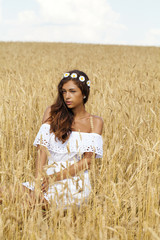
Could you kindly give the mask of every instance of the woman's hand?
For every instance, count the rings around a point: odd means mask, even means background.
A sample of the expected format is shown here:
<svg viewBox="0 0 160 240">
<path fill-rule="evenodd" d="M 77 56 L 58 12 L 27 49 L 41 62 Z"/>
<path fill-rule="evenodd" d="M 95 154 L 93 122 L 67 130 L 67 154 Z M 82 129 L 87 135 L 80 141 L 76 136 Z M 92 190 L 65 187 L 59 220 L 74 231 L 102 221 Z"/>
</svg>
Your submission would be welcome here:
<svg viewBox="0 0 160 240">
<path fill-rule="evenodd" d="M 49 177 L 47 174 L 45 177 L 41 178 L 41 191 L 45 193 L 46 192 L 48 191 L 49 185 Z"/>
</svg>

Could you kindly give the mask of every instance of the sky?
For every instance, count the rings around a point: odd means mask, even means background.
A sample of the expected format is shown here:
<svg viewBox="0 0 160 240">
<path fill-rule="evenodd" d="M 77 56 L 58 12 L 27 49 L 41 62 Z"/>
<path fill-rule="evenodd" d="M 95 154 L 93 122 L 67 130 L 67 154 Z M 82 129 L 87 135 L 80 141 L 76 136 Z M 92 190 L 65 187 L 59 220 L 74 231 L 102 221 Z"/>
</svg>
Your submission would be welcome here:
<svg viewBox="0 0 160 240">
<path fill-rule="evenodd" d="M 147 46 L 160 46 L 160 0 L 0 0 L 0 41 L 22 41 L 55 42 L 87 43 L 100 44 L 132 45 Z"/>
</svg>

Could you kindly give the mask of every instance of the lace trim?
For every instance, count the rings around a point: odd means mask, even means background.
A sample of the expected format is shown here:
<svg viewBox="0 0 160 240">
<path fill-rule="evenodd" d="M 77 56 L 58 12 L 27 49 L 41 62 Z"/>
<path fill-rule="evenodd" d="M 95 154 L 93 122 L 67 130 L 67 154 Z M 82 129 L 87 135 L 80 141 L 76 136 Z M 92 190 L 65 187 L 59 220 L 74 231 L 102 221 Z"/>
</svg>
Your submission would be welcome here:
<svg viewBox="0 0 160 240">
<path fill-rule="evenodd" d="M 67 153 L 74 152 L 83 154 L 85 152 L 93 152 L 95 153 L 97 158 L 101 158 L 103 155 L 103 143 L 102 136 L 96 133 L 89 133 L 81 132 L 81 133 L 73 131 L 71 134 L 69 139 L 64 143 L 58 140 L 56 142 L 54 133 L 50 133 L 50 125 L 48 124 L 42 124 L 38 133 L 34 141 L 33 145 L 37 147 L 37 145 L 42 145 L 48 148 L 48 150 L 58 153 Z"/>
</svg>

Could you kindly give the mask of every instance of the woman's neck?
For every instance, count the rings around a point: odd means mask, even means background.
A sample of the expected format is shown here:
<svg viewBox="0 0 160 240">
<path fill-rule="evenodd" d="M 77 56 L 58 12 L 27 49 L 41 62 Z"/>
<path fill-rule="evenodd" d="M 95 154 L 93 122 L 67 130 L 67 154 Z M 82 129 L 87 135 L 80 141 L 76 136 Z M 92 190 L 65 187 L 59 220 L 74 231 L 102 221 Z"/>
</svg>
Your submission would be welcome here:
<svg viewBox="0 0 160 240">
<path fill-rule="evenodd" d="M 82 118 L 86 115 L 87 111 L 86 113 L 85 106 L 83 105 L 81 105 L 79 106 L 74 109 L 72 109 L 72 110 L 74 114 L 74 120 Z"/>
</svg>

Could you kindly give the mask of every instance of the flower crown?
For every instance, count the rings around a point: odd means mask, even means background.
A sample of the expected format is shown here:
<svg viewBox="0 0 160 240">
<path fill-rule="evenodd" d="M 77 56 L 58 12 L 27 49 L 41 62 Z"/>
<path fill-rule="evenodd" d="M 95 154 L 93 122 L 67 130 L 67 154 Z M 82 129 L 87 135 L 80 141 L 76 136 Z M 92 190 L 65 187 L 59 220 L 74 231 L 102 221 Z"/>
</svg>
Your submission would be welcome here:
<svg viewBox="0 0 160 240">
<path fill-rule="evenodd" d="M 72 77 L 70 78 L 77 78 L 78 77 L 77 73 L 71 73 L 73 74 L 68 73 L 64 73 L 64 78 L 66 78 L 70 76 Z M 85 77 L 81 75 L 79 78 L 80 81 L 83 82 L 85 81 Z M 86 83 L 89 88 L 90 86 L 90 81 L 89 79 Z"/>
</svg>

